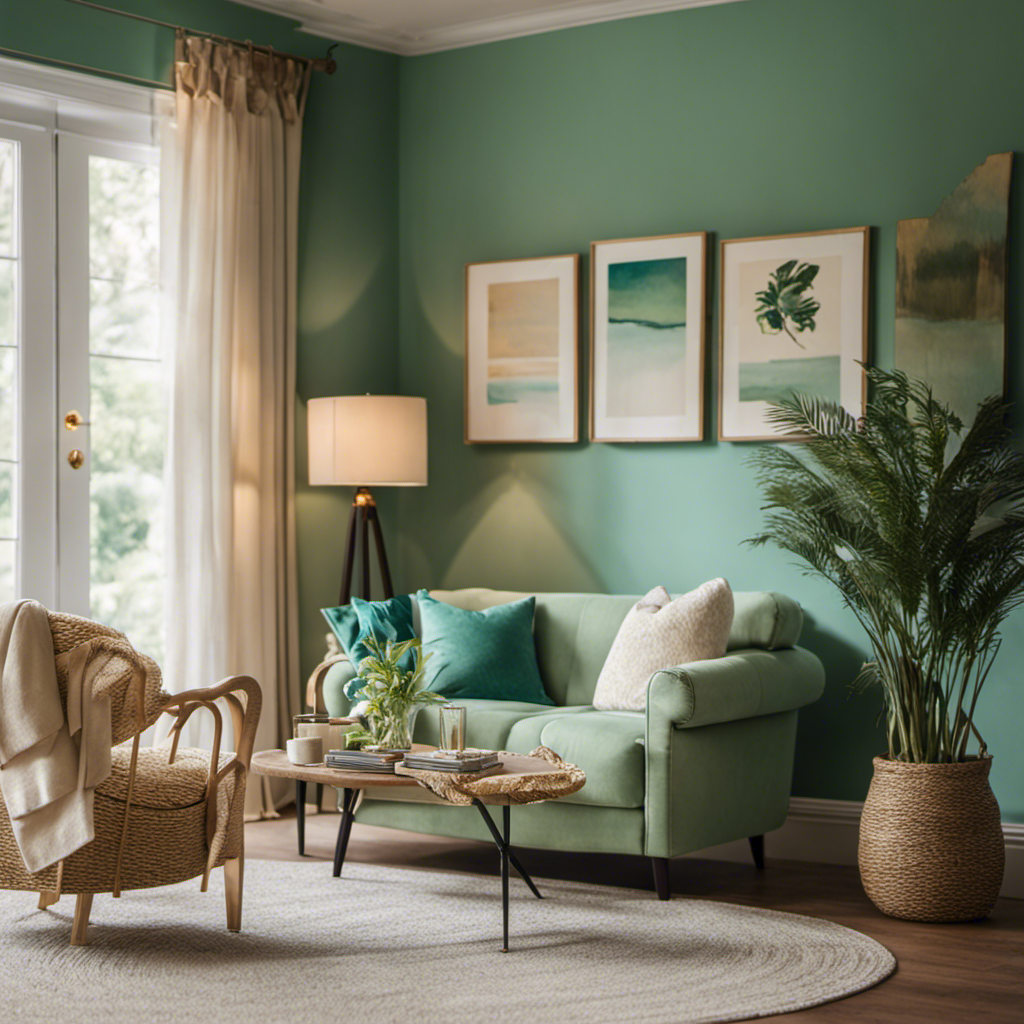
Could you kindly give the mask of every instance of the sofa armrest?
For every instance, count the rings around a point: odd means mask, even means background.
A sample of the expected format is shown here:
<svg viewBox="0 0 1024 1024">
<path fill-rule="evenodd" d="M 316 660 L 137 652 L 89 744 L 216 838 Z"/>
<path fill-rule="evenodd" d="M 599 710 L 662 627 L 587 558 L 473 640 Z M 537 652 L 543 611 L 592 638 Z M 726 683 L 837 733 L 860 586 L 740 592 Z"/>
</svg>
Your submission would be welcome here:
<svg viewBox="0 0 1024 1024">
<path fill-rule="evenodd" d="M 647 717 L 665 719 L 678 728 L 694 728 L 711 724 L 761 716 L 795 709 L 819 699 L 824 689 L 824 669 L 819 659 L 809 651 L 797 647 L 773 651 L 750 649 L 733 652 L 721 658 L 701 661 L 665 669 L 654 673 L 648 683 L 647 700 Z"/>
<path fill-rule="evenodd" d="M 307 703 L 317 711 L 325 712 L 334 717 L 342 717 L 348 714 L 352 704 L 344 691 L 349 682 L 357 676 L 356 670 L 345 655 L 329 658 L 314 670 L 307 685 Z"/>
<path fill-rule="evenodd" d="M 323 693 L 324 683 L 329 670 L 336 664 L 340 662 L 348 663 L 348 657 L 343 653 L 328 655 L 313 671 L 307 681 L 305 696 L 307 706 L 314 712 L 324 712 Z"/>
</svg>

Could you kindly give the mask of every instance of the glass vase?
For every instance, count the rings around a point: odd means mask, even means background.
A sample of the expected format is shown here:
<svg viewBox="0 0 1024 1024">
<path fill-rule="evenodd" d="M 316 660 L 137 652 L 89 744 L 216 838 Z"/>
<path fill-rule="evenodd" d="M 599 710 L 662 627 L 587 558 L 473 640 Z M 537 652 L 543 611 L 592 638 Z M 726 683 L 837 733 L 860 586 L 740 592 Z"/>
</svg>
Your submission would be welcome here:
<svg viewBox="0 0 1024 1024">
<path fill-rule="evenodd" d="M 389 749 L 402 750 L 409 750 L 412 745 L 410 722 L 410 716 L 411 709 L 406 708 L 376 719 L 374 730 L 376 745 Z"/>
</svg>

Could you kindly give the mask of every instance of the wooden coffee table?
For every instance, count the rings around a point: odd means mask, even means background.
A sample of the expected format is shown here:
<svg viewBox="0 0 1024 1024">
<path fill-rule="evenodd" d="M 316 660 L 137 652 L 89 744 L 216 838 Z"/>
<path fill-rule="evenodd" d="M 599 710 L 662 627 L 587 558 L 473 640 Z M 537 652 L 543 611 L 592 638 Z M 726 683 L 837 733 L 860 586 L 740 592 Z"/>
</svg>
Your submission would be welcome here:
<svg viewBox="0 0 1024 1024">
<path fill-rule="evenodd" d="M 416 787 L 420 784 L 411 776 L 334 769 L 322 764 L 306 766 L 292 764 L 284 751 L 277 749 L 252 754 L 250 770 L 255 774 L 294 779 L 296 783 L 296 799 L 299 835 L 299 853 L 304 853 L 304 810 L 307 784 L 326 785 L 342 790 L 341 817 L 334 853 L 333 876 L 339 877 L 343 867 L 357 801 L 362 790 L 378 787 Z M 501 862 L 503 926 L 503 952 L 508 952 L 509 864 L 513 867 L 537 898 L 543 897 L 511 848 L 510 835 L 510 801 L 507 795 L 473 799 L 473 805 L 478 809 L 500 853 Z M 505 755 L 502 767 L 489 775 L 509 775 L 552 771 L 552 765 L 538 758 L 521 755 Z M 502 829 L 497 826 L 486 805 L 500 806 L 502 810 Z M 436 748 L 414 743 L 412 751 L 428 751 Z"/>
</svg>

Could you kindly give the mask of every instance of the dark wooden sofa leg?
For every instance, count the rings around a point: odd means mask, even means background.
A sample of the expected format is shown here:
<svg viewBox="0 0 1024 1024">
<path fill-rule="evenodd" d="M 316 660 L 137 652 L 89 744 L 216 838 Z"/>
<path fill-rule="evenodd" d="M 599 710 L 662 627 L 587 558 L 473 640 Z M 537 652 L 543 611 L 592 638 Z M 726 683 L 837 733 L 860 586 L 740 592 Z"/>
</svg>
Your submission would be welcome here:
<svg viewBox="0 0 1024 1024">
<path fill-rule="evenodd" d="M 749 842 L 755 865 L 758 870 L 764 870 L 765 866 L 764 855 L 764 834 L 749 836 Z"/>
<path fill-rule="evenodd" d="M 661 857 L 652 857 L 651 860 L 653 871 L 655 886 L 658 899 L 664 901 L 670 899 L 669 859 Z"/>
</svg>

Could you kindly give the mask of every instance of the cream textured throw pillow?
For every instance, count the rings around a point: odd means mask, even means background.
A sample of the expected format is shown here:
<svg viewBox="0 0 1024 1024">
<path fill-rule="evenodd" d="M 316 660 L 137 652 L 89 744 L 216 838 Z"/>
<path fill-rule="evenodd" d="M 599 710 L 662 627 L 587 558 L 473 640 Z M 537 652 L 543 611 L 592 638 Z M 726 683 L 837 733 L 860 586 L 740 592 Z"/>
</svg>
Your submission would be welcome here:
<svg viewBox="0 0 1024 1024">
<path fill-rule="evenodd" d="M 691 662 L 720 657 L 725 654 L 734 612 L 733 594 L 725 578 L 717 578 L 674 600 L 662 586 L 654 588 L 629 611 L 618 632 L 598 679 L 593 700 L 594 707 L 600 710 L 645 710 L 647 682 L 655 671 Z"/>
</svg>

